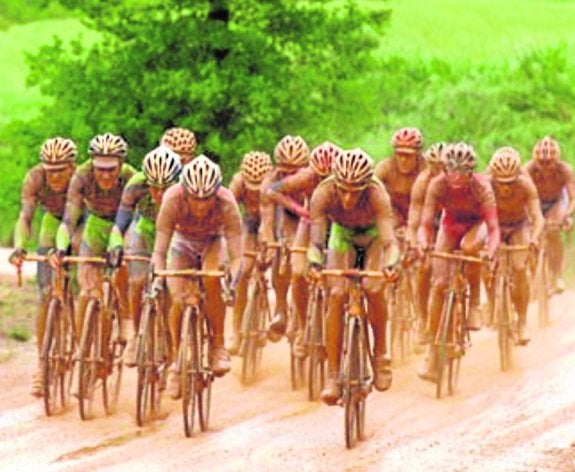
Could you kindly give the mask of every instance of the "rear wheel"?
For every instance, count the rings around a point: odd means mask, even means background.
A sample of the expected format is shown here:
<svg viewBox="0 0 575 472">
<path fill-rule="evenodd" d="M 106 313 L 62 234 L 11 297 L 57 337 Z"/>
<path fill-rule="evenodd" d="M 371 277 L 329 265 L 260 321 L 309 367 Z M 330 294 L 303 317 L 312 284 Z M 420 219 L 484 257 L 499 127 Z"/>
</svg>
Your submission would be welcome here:
<svg viewBox="0 0 575 472">
<path fill-rule="evenodd" d="M 79 407 L 80 415 L 83 420 L 87 420 L 94 417 L 94 406 L 100 367 L 101 362 L 99 341 L 100 337 L 100 326 L 98 319 L 100 313 L 99 304 L 95 299 L 91 299 L 87 304 L 84 318 L 82 334 L 80 346 L 79 374 Z"/>
</svg>

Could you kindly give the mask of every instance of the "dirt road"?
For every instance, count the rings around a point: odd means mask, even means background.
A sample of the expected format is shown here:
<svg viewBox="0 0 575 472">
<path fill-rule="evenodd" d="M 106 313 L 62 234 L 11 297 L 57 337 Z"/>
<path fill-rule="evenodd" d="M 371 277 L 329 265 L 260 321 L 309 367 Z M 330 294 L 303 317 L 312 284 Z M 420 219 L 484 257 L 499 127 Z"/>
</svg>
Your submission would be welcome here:
<svg viewBox="0 0 575 472">
<path fill-rule="evenodd" d="M 288 347 L 285 342 L 267 347 L 264 356 L 265 369 L 262 380 L 250 388 L 243 388 L 238 381 L 239 361 L 234 359 L 233 373 L 215 382 L 210 431 L 189 439 L 184 436 L 179 403 L 165 400 L 168 417 L 151 427 L 137 428 L 134 418 L 135 373 L 131 370 L 126 375 L 118 414 L 112 417 L 101 416 L 89 422 L 80 421 L 75 403 L 71 410 L 58 417 L 45 418 L 41 402 L 28 395 L 29 379 L 36 363 L 32 346 L 0 366 L 0 470 L 181 470 L 320 470 L 551 471 L 575 471 L 575 292 L 569 292 L 552 300 L 553 325 L 543 331 L 532 326 L 533 341 L 518 354 L 516 370 L 506 374 L 498 372 L 496 334 L 484 330 L 473 337 L 473 346 L 463 362 L 459 391 L 455 397 L 439 401 L 435 399 L 433 386 L 418 379 L 416 375 L 417 359 L 396 370 L 392 389 L 385 393 L 374 393 L 368 398 L 367 440 L 351 451 L 345 450 L 343 432 L 343 409 L 305 401 L 305 391 L 290 392 L 289 380 Z"/>
</svg>

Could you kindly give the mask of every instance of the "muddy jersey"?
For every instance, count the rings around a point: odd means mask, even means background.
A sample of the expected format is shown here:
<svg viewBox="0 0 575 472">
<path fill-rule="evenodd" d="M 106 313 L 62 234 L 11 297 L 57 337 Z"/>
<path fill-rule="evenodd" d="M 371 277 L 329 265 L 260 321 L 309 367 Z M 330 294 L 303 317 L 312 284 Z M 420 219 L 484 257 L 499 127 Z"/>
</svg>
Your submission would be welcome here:
<svg viewBox="0 0 575 472">
<path fill-rule="evenodd" d="M 323 181 L 316 189 L 311 198 L 311 239 L 310 244 L 323 249 L 329 223 L 336 223 L 346 228 L 361 230 L 366 229 L 375 225 L 379 238 L 386 246 L 388 242 L 394 241 L 393 220 L 390 198 L 381 182 L 374 177 L 359 198 L 355 207 L 351 211 L 343 209 L 337 191 L 335 178 L 332 176 Z"/>
<path fill-rule="evenodd" d="M 48 212 L 60 219 L 63 217 L 66 203 L 67 189 L 59 192 L 55 192 L 48 186 L 46 178 L 46 172 L 41 163 L 28 171 L 24 181 L 21 193 L 21 199 L 22 211 L 31 219 L 35 210 L 39 204 L 44 212 Z"/>
<path fill-rule="evenodd" d="M 419 226 L 425 200 L 425 196 L 430 182 L 437 174 L 433 174 L 430 168 L 428 166 L 418 175 L 413 185 L 410 200 L 408 216 L 408 238 L 411 243 L 415 244 L 417 235 L 417 230 Z M 439 209 L 436 214 L 436 218 L 440 215 L 441 210 Z"/>
<path fill-rule="evenodd" d="M 507 191 L 505 195 L 497 185 L 492 185 L 497 206 L 498 220 L 501 227 L 507 227 L 518 226 L 525 223 L 530 222 L 534 224 L 534 233 L 537 234 L 540 232 L 543 222 L 537 190 L 533 182 L 528 174 L 519 175 L 515 181 L 507 185 Z M 488 176 L 490 180 L 493 178 Z"/>
<path fill-rule="evenodd" d="M 566 189 L 571 203 L 575 200 L 575 179 L 572 167 L 567 163 L 563 161 L 558 161 L 556 167 L 549 170 L 545 169 L 537 164 L 533 159 L 525 165 L 525 169 L 531 177 L 534 183 L 538 193 L 540 201 L 545 203 L 554 202 L 560 199 L 564 189 Z"/>
<path fill-rule="evenodd" d="M 407 222 L 412 188 L 415 181 L 419 173 L 426 168 L 426 163 L 422 157 L 417 157 L 418 161 L 413 171 L 408 174 L 400 172 L 395 159 L 391 158 L 381 161 L 377 164 L 374 171 L 375 175 L 384 185 L 390 197 L 392 206 L 397 218 L 397 225 L 400 226 Z"/>
<path fill-rule="evenodd" d="M 83 207 L 87 209 L 89 213 L 101 219 L 113 222 L 120 203 L 124 188 L 130 179 L 136 172 L 134 168 L 128 164 L 123 164 L 117 185 L 112 190 L 108 191 L 103 190 L 97 185 L 91 160 L 88 160 L 77 168 L 73 176 L 69 187 L 64 222 L 71 233 L 74 229 Z"/>
<path fill-rule="evenodd" d="M 132 214 L 137 210 L 138 214 L 152 221 L 155 221 L 159 210 L 159 205 L 156 204 L 150 194 L 146 178 L 143 172 L 137 172 L 128 182 L 124 190 L 122 195 L 119 209 L 129 212 Z"/>
<path fill-rule="evenodd" d="M 241 172 L 237 172 L 233 177 L 230 183 L 229 190 L 231 191 L 239 205 L 243 206 L 245 214 L 249 216 L 251 219 L 259 221 L 260 217 L 260 191 L 259 187 L 255 190 L 248 187 L 245 183 Z"/>
<path fill-rule="evenodd" d="M 192 214 L 186 195 L 186 190 L 180 182 L 169 188 L 164 195 L 156 223 L 156 239 L 154 247 L 154 263 L 159 270 L 165 267 L 166 255 L 173 236 L 181 240 L 196 241 L 209 241 L 217 237 L 223 236 L 226 238 L 228 250 L 232 261 L 242 256 L 242 232 L 241 219 L 237 203 L 232 193 L 228 188 L 221 187 L 217 190 L 215 203 L 206 215 L 200 218 Z"/>
<path fill-rule="evenodd" d="M 282 225 L 282 220 L 285 218 L 291 219 L 297 222 L 300 217 L 285 209 L 281 209 L 277 212 L 278 218 L 276 218 L 276 205 L 270 197 L 268 191 L 273 184 L 286 177 L 278 169 L 274 169 L 263 179 L 260 189 L 260 210 L 262 235 L 265 240 L 273 240 L 273 235 Z M 305 198 L 301 195 L 296 198 L 296 203 L 303 206 Z"/>
</svg>

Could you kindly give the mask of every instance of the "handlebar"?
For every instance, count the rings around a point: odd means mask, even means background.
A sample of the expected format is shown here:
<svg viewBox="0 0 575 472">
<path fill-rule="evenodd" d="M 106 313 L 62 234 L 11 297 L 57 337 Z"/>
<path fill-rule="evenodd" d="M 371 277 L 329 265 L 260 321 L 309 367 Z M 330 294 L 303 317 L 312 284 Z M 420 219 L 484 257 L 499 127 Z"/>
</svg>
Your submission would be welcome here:
<svg viewBox="0 0 575 472">
<path fill-rule="evenodd" d="M 483 259 L 476 257 L 459 254 L 450 253 L 438 251 L 432 251 L 430 254 L 431 257 L 446 260 L 453 260 L 472 263 L 483 264 L 486 262 Z"/>
</svg>

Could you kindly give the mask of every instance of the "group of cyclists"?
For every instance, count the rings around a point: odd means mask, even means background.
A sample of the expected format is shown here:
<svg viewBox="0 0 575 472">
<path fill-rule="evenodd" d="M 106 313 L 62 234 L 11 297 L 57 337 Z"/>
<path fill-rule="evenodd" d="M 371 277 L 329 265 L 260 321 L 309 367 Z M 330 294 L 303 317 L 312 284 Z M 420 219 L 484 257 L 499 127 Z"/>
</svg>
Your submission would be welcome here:
<svg viewBox="0 0 575 472">
<path fill-rule="evenodd" d="M 190 295 L 190 283 L 183 278 L 147 277 L 150 270 L 198 268 L 215 271 L 225 263 L 229 271 L 229 287 L 233 297 L 233 331 L 229 345 L 224 346 L 226 309 L 219 279 L 206 277 L 203 281 L 204 303 L 212 340 L 211 361 L 214 375 L 223 375 L 231 369 L 230 355 L 238 355 L 249 278 L 255 262 L 243 254 L 278 242 L 307 250 L 291 253 L 289 266 L 282 268 L 274 250 L 268 251 L 276 306 L 266 337 L 275 343 L 286 334 L 291 299 L 297 320 L 293 355 L 303 358 L 308 354 L 304 339 L 310 280 L 321 278 L 321 269 L 353 269 L 360 254 L 364 270 L 382 271 L 390 281 L 399 276 L 404 258 L 420 261 L 415 271 L 418 307 L 417 343 L 427 348 L 418 376 L 434 382 L 438 373 L 433 341 L 435 337 L 449 280 L 447 261 L 424 257 L 431 248 L 445 252 L 460 250 L 463 254 L 482 257 L 488 266 L 495 266 L 499 243 L 529 245 L 536 251 L 544 233 L 549 250 L 549 263 L 553 293 L 565 290 L 562 278 L 563 248 L 560 230 L 570 230 L 575 206 L 575 179 L 571 166 L 562 160 L 559 142 L 547 136 L 536 142 L 531 160 L 523 166 L 518 152 L 509 146 L 495 150 L 485 173 L 478 173 L 476 151 L 467 143 L 436 143 L 424 150 L 422 132 L 409 126 L 392 134 L 393 156 L 376 163 L 363 149 L 343 149 L 328 141 L 311 149 L 301 136 L 285 136 L 277 143 L 272 157 L 260 149 L 245 154 L 227 189 L 219 165 L 204 154 L 196 156 L 197 142 L 193 131 L 182 128 L 167 129 L 157 147 L 144 156 L 140 172 L 127 163 L 128 144 L 121 136 L 107 133 L 93 137 L 88 148 L 89 159 L 78 165 L 76 143 L 63 137 L 50 138 L 40 147 L 40 163 L 28 172 L 23 184 L 21 209 L 15 231 L 15 249 L 9 260 L 17 266 L 25 261 L 36 207 L 42 210 L 37 253 L 49 255 L 49 261 L 37 264 L 40 300 L 36 334 L 40 350 L 46 318 L 46 304 L 53 270 L 59 269 L 66 254 L 105 257 L 109 266 L 115 268 L 121 316 L 133 324 L 123 323 L 124 365 L 135 366 L 136 340 L 144 290 L 165 291 L 169 294 L 168 317 L 172 351 L 167 387 L 170 398 L 179 399 L 182 390 L 178 359 L 182 310 Z M 329 294 L 326 313 L 327 382 L 320 396 L 326 404 L 335 405 L 341 396 L 339 375 L 344 309 L 349 283 L 345 279 L 327 276 L 325 280 Z M 385 391 L 393 384 L 387 332 L 388 320 L 383 278 L 367 278 L 363 280 L 373 338 L 373 380 L 376 390 Z M 517 333 L 520 345 L 529 342 L 526 317 L 529 300 L 528 254 L 513 254 L 513 302 L 518 315 Z M 104 267 L 84 261 L 78 267 L 79 294 L 76 311 L 76 330 L 80 331 L 87 300 L 101 293 Z M 480 303 L 482 268 L 471 264 L 466 270 L 470 288 L 469 330 L 480 330 L 482 318 Z M 40 366 L 32 381 L 32 395 L 43 395 Z M 136 261 L 123 262 L 123 255 L 150 256 L 151 263 Z"/>
</svg>

